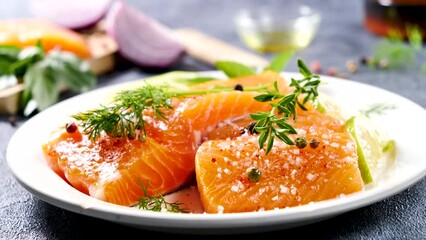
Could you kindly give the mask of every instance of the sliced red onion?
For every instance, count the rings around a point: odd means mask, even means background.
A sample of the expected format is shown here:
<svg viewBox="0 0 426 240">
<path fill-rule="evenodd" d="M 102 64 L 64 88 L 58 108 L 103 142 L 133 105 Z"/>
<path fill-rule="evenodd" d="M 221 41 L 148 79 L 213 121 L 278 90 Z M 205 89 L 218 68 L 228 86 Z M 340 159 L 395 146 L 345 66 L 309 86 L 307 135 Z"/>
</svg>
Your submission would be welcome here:
<svg viewBox="0 0 426 240">
<path fill-rule="evenodd" d="M 123 3 L 123 1 L 115 1 L 112 5 L 105 18 L 105 25 L 107 33 L 117 42 L 120 54 L 127 59 L 140 66 L 151 67 L 157 67 L 164 68 L 169 67 L 175 63 L 183 56 L 185 51 L 178 39 L 173 33 L 173 31 L 152 18 L 146 15 L 142 12 L 134 8 Z"/>
<path fill-rule="evenodd" d="M 93 26 L 95 24 L 104 17 L 110 6 L 112 0 L 30 0 L 29 3 L 30 11 L 34 17 L 42 18 L 67 28 L 75 30 L 79 30 Z"/>
</svg>

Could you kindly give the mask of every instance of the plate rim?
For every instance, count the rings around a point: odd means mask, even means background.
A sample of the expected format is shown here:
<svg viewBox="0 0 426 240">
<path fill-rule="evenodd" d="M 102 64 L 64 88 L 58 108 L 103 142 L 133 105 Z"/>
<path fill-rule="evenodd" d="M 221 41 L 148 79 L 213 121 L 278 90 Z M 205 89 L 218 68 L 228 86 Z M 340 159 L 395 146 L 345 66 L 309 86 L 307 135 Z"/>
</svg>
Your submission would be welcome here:
<svg viewBox="0 0 426 240">
<path fill-rule="evenodd" d="M 266 225 L 302 222 L 307 219 L 312 220 L 319 219 L 323 217 L 330 217 L 372 204 L 397 194 L 405 190 L 419 181 L 426 176 L 426 165 L 415 175 L 399 184 L 397 188 L 393 187 L 373 189 L 373 190 L 363 194 L 356 193 L 348 198 L 340 199 L 332 199 L 314 203 L 316 208 L 310 209 L 309 204 L 287 209 L 273 210 L 261 212 L 253 212 L 222 214 L 176 214 L 139 211 L 130 210 L 131 208 L 108 203 L 86 196 L 91 199 L 96 203 L 101 203 L 97 206 L 84 206 L 72 203 L 65 200 L 60 196 L 49 195 L 39 189 L 39 186 L 33 186 L 20 176 L 19 171 L 16 165 L 12 160 L 14 157 L 13 148 L 18 142 L 21 133 L 29 126 L 38 119 L 49 114 L 52 110 L 70 102 L 95 94 L 104 94 L 118 85 L 124 86 L 130 82 L 124 82 L 103 87 L 70 98 L 60 102 L 39 113 L 26 121 L 15 133 L 11 138 L 6 149 L 6 155 L 7 165 L 15 178 L 25 189 L 42 200 L 53 205 L 67 210 L 85 215 L 99 218 L 129 225 L 135 225 L 135 219 L 149 220 L 136 223 L 138 227 L 153 227 L 157 221 L 163 221 L 168 223 L 170 229 L 161 229 L 167 231 L 184 231 L 190 229 L 208 229 L 216 231 L 219 229 L 225 231 L 229 228 L 241 228 L 240 230 L 245 232 L 250 230 L 258 232 L 262 229 L 250 229 L 255 223 L 257 227 L 262 224 L 258 222 L 250 224 L 250 220 L 257 219 L 265 220 Z M 402 96 L 379 87 L 356 81 L 335 77 L 319 75 L 324 79 L 329 79 L 333 82 L 341 82 L 353 84 L 389 94 L 400 99 L 404 99 L 406 103 L 423 111 L 423 113 L 426 117 L 426 110 L 418 104 Z M 219 75 L 225 76 L 219 71 L 200 71 L 196 73 Z M 282 76 L 297 76 L 301 73 L 291 72 L 282 72 Z M 196 220 L 200 225 L 187 226 L 188 223 L 192 223 Z M 280 226 L 281 230 L 286 226 Z M 116 211 L 110 212 L 111 209 Z"/>
</svg>

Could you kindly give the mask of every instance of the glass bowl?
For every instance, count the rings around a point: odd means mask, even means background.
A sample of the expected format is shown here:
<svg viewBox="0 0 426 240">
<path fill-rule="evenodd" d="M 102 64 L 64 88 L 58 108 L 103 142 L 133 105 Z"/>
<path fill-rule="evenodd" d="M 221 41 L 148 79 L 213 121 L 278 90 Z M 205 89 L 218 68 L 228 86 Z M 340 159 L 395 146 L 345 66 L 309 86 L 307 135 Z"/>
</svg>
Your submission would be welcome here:
<svg viewBox="0 0 426 240">
<path fill-rule="evenodd" d="M 242 41 L 250 48 L 261 53 L 273 53 L 298 50 L 305 48 L 310 44 L 317 32 L 321 19 L 321 14 L 317 11 L 306 5 L 299 5 L 293 6 L 289 5 L 282 9 L 267 7 L 256 9 L 241 9 L 237 14 L 235 18 L 235 24 L 237 32 Z"/>
</svg>

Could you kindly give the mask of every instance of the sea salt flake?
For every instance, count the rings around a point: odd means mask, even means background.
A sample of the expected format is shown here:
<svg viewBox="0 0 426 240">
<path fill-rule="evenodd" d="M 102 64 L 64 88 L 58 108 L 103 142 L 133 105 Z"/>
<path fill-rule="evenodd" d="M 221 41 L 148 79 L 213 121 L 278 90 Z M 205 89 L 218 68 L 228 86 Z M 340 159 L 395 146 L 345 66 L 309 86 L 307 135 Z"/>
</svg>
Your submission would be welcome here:
<svg viewBox="0 0 426 240">
<path fill-rule="evenodd" d="M 306 178 L 310 181 L 312 181 L 315 177 L 315 175 L 311 173 L 308 173 L 307 177 Z"/>
<path fill-rule="evenodd" d="M 288 193 L 289 192 L 289 188 L 283 185 L 278 186 L 280 187 L 280 193 Z"/>
<path fill-rule="evenodd" d="M 231 188 L 231 191 L 235 192 L 239 192 L 239 187 L 235 185 L 234 184 Z"/>
<path fill-rule="evenodd" d="M 292 178 L 294 178 L 296 173 L 297 173 L 297 170 L 295 169 L 293 169 L 290 175 L 291 175 Z"/>
<path fill-rule="evenodd" d="M 300 150 L 298 149 L 294 149 L 289 152 L 291 152 L 296 155 L 299 155 L 300 154 Z"/>
</svg>

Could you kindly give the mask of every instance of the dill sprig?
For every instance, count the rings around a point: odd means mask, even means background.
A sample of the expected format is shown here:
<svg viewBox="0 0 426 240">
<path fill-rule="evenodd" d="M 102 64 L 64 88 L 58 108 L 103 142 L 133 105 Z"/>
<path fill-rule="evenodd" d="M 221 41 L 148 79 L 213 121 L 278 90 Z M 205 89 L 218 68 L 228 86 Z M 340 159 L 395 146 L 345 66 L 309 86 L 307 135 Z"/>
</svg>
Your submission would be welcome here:
<svg viewBox="0 0 426 240">
<path fill-rule="evenodd" d="M 83 128 L 83 132 L 88 135 L 90 139 L 94 140 L 100 136 L 103 132 L 113 137 L 120 137 L 133 139 L 137 137 L 140 140 L 145 139 L 147 122 L 144 118 L 145 111 L 151 111 L 157 119 L 162 119 L 166 120 L 166 111 L 173 109 L 172 102 L 172 98 L 180 98 L 197 95 L 203 95 L 209 93 L 228 91 L 233 91 L 234 87 L 220 87 L 209 89 L 181 90 L 172 90 L 164 86 L 155 86 L 147 84 L 142 87 L 132 90 L 128 90 L 122 91 L 116 94 L 111 104 L 107 106 L 102 104 L 100 108 L 78 113 L 71 116 L 79 121 L 79 125 Z M 246 87 L 243 91 L 265 91 L 269 86 L 263 85 L 256 87 Z"/>
<path fill-rule="evenodd" d="M 295 122 L 297 120 L 296 107 L 298 106 L 303 110 L 308 110 L 304 105 L 309 101 L 316 102 L 318 94 L 318 87 L 320 83 L 319 76 L 311 72 L 307 67 L 302 60 L 299 59 L 297 63 L 298 64 L 299 72 L 303 75 L 303 79 L 296 80 L 292 77 L 290 86 L 295 87 L 295 90 L 291 93 L 287 95 L 280 93 L 276 82 L 275 82 L 273 91 L 268 91 L 267 93 L 256 96 L 255 100 L 262 102 L 273 101 L 270 106 L 274 107 L 268 112 L 261 112 L 250 114 L 251 118 L 256 121 L 253 129 L 260 134 L 258 142 L 261 150 L 267 142 L 266 153 L 267 155 L 272 149 L 275 137 L 276 137 L 289 145 L 294 145 L 294 142 L 287 136 L 290 134 L 297 134 L 296 130 L 288 122 L 291 116 Z M 303 99 L 301 101 L 298 97 L 304 95 Z"/>
<path fill-rule="evenodd" d="M 146 122 L 143 117 L 144 112 L 149 109 L 153 111 L 154 116 L 160 119 L 166 119 L 164 110 L 172 109 L 171 100 L 174 94 L 165 92 L 162 88 L 155 87 L 150 85 L 147 85 L 142 88 L 135 90 L 128 90 L 120 92 L 114 97 L 113 102 L 114 104 L 108 106 L 102 105 L 101 108 L 79 113 L 71 116 L 77 120 L 79 120 L 84 132 L 88 134 L 89 138 L 93 140 L 100 136 L 103 131 L 107 134 L 114 137 L 135 138 L 137 129 L 141 130 L 140 133 L 139 138 L 143 139 L 146 135 Z"/>
<path fill-rule="evenodd" d="M 359 112 L 367 117 L 371 117 L 374 114 L 378 115 L 382 115 L 385 114 L 386 111 L 391 110 L 396 108 L 396 106 L 394 105 L 383 103 L 378 103 L 370 105 L 367 109 L 365 109 L 359 110 L 361 111 Z"/>
<path fill-rule="evenodd" d="M 148 185 L 149 181 L 147 180 L 145 186 L 138 178 L 138 183 L 141 187 L 143 189 L 143 193 L 144 195 L 140 198 L 138 200 L 138 208 L 141 209 L 150 211 L 154 211 L 158 212 L 165 211 L 176 213 L 188 213 L 187 209 L 181 207 L 182 203 L 178 202 L 179 201 L 173 202 L 167 202 L 163 195 L 159 194 L 156 196 L 149 196 L 147 193 Z"/>
</svg>

